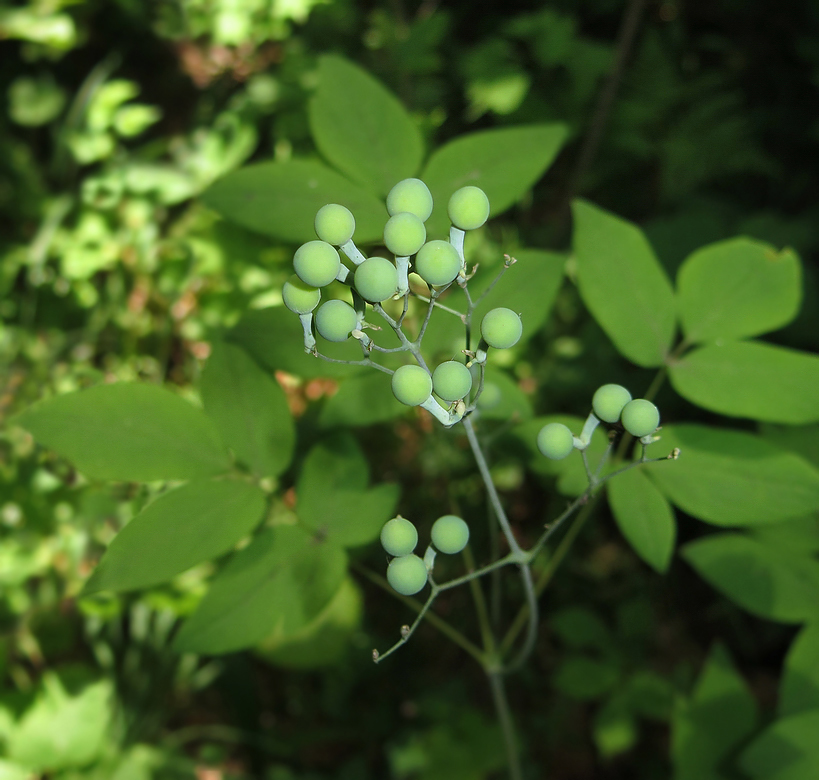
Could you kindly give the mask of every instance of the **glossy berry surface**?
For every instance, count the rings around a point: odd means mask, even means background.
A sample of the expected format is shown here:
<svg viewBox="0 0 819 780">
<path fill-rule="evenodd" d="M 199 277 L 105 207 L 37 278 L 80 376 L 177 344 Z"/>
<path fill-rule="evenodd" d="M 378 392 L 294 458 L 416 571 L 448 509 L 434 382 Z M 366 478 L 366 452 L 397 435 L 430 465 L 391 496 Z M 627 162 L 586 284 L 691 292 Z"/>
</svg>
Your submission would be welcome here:
<svg viewBox="0 0 819 780">
<path fill-rule="evenodd" d="M 630 392 L 622 386 L 617 384 L 605 384 L 597 389 L 592 400 L 593 413 L 601 420 L 610 423 L 616 423 L 620 418 L 621 412 L 627 403 L 632 400 Z"/>
<path fill-rule="evenodd" d="M 409 212 L 400 212 L 389 218 L 385 226 L 383 236 L 385 245 L 395 256 L 410 256 L 416 253 L 423 245 L 426 239 L 426 229 L 423 222 L 415 215 Z"/>
<path fill-rule="evenodd" d="M 460 188 L 452 195 L 448 203 L 448 213 L 450 220 L 454 226 L 463 230 L 471 230 L 482 226 L 488 220 L 490 209 L 489 201 L 482 189 L 472 185 Z"/>
<path fill-rule="evenodd" d="M 327 242 L 335 246 L 340 246 L 352 238 L 355 228 L 355 220 L 351 211 L 342 205 L 336 204 L 327 204 L 318 210 L 315 219 L 315 230 L 320 240 Z"/>
<path fill-rule="evenodd" d="M 366 260 L 356 268 L 354 276 L 354 285 L 359 294 L 366 300 L 372 303 L 379 303 L 390 298 L 397 291 L 398 277 L 396 267 L 391 261 L 380 257 L 373 257 Z"/>
<path fill-rule="evenodd" d="M 435 286 L 442 286 L 451 283 L 457 276 L 461 269 L 461 260 L 456 249 L 448 241 L 438 240 L 432 240 L 423 245 L 418 251 L 414 264 L 415 271 L 429 284 Z"/>
<path fill-rule="evenodd" d="M 433 199 L 428 187 L 424 182 L 416 178 L 408 178 L 397 183 L 391 190 L 387 196 L 386 202 L 388 213 L 392 216 L 402 212 L 412 213 L 424 223 L 431 214 L 433 206 Z"/>
<path fill-rule="evenodd" d="M 315 315 L 316 328 L 321 336 L 332 342 L 343 342 L 349 338 L 352 330 L 357 327 L 357 315 L 352 306 L 341 300 L 334 299 L 326 302 L 319 307 Z"/>
<path fill-rule="evenodd" d="M 337 250 L 327 242 L 319 240 L 312 240 L 299 247 L 294 256 L 294 264 L 295 272 L 302 281 L 313 287 L 322 287 L 331 283 L 336 277 L 340 269 L 341 261 Z"/>
<path fill-rule="evenodd" d="M 289 278 L 284 284 L 282 290 L 282 298 L 285 305 L 289 310 L 297 314 L 306 314 L 314 310 L 318 305 L 320 301 L 320 290 L 304 283 L 297 275 L 293 274 Z"/>
<path fill-rule="evenodd" d="M 424 561 L 416 555 L 410 554 L 391 559 L 387 572 L 387 580 L 394 590 L 403 595 L 413 595 L 423 589 L 427 581 L 427 570 Z"/>
<path fill-rule="evenodd" d="M 431 534 L 433 544 L 441 553 L 454 554 L 461 552 L 466 546 L 469 540 L 469 527 L 463 519 L 454 515 L 444 515 L 436 520 L 432 527 Z"/>
<path fill-rule="evenodd" d="M 398 368 L 392 376 L 391 384 L 393 393 L 400 402 L 409 406 L 415 406 L 419 405 L 428 399 L 432 391 L 432 379 L 426 370 L 416 365 L 408 364 Z"/>
<path fill-rule="evenodd" d="M 522 334 L 522 325 L 519 315 L 510 309 L 501 307 L 490 310 L 483 318 L 481 324 L 481 335 L 489 346 L 500 349 L 510 348 L 518 342 Z"/>
<path fill-rule="evenodd" d="M 626 404 L 621 413 L 621 421 L 626 430 L 632 435 L 639 438 L 653 433 L 659 425 L 660 418 L 659 411 L 653 403 L 645 399 L 635 399 Z"/>
<path fill-rule="evenodd" d="M 438 365 L 433 372 L 432 379 L 433 389 L 438 396 L 445 401 L 453 402 L 463 398 L 470 392 L 472 385 L 472 375 L 469 370 L 464 364 L 457 361 L 447 361 Z"/>
<path fill-rule="evenodd" d="M 551 459 L 560 460 L 568 456 L 573 451 L 573 434 L 567 426 L 560 423 L 550 423 L 542 427 L 537 436 L 537 444 L 538 448 L 543 455 Z"/>
<path fill-rule="evenodd" d="M 398 516 L 386 522 L 381 531 L 380 538 L 384 550 L 390 555 L 398 557 L 411 554 L 417 545 L 418 539 L 417 529 L 410 521 L 402 517 Z"/>
</svg>

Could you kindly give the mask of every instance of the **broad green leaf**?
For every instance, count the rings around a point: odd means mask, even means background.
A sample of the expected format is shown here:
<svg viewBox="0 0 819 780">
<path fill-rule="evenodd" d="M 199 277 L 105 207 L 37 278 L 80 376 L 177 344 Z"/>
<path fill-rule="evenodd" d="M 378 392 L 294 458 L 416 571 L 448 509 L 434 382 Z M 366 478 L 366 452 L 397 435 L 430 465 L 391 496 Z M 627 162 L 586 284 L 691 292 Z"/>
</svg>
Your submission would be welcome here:
<svg viewBox="0 0 819 780">
<path fill-rule="evenodd" d="M 733 417 L 744 417 L 762 421 L 795 425 L 819 421 L 819 356 L 770 344 L 749 341 L 710 345 L 695 349 L 669 365 L 669 378 L 675 390 L 690 402 L 709 410 Z"/>
<path fill-rule="evenodd" d="M 434 201 L 434 211 L 427 224 L 428 235 L 441 238 L 448 228 L 447 205 L 450 197 L 458 189 L 467 185 L 477 186 L 484 190 L 490 201 L 490 216 L 497 216 L 521 200 L 527 191 L 540 179 L 557 155 L 568 135 L 566 126 L 559 123 L 525 125 L 480 131 L 458 137 L 437 149 L 428 160 L 421 176 L 430 188 Z"/>
<path fill-rule="evenodd" d="M 487 365 L 484 380 L 484 387 L 478 405 L 482 419 L 502 420 L 506 422 L 511 422 L 527 420 L 533 416 L 532 404 L 530 398 L 507 372 Z"/>
<path fill-rule="evenodd" d="M 672 502 L 698 519 L 720 526 L 742 526 L 774 523 L 805 515 L 819 508 L 819 471 L 798 456 L 779 448 L 754 434 L 690 424 L 662 426 L 660 442 L 651 446 L 666 453 L 677 447 L 681 452 L 678 460 L 657 464 L 648 474 Z"/>
<path fill-rule="evenodd" d="M 782 522 L 753 528 L 752 532 L 754 536 L 765 544 L 775 546 L 787 551 L 792 551 L 804 553 L 819 553 L 819 515 L 815 514 L 803 517 L 795 518 Z"/>
<path fill-rule="evenodd" d="M 688 341 L 692 343 L 744 338 L 762 334 L 786 325 L 797 315 L 801 301 L 801 267 L 797 255 L 788 248 L 779 253 L 770 245 L 750 238 L 738 237 L 708 245 L 691 254 L 682 265 L 677 275 L 677 291 L 682 329 Z"/>
<path fill-rule="evenodd" d="M 554 686 L 569 697 L 579 700 L 586 700 L 599 698 L 612 689 L 617 683 L 620 677 L 620 671 L 616 665 L 608 660 L 600 660 L 581 655 L 566 657 L 557 668 L 552 678 Z"/>
<path fill-rule="evenodd" d="M 819 562 L 810 557 L 768 546 L 751 536 L 740 533 L 720 533 L 689 543 L 682 548 L 681 554 L 712 586 L 751 613 L 767 619 L 788 623 L 797 623 L 819 619 Z"/>
<path fill-rule="evenodd" d="M 718 769 L 730 755 L 754 730 L 758 717 L 758 708 L 744 681 L 737 673 L 726 651 L 720 645 L 714 645 L 690 698 L 679 701 L 673 716 L 671 748 L 675 780 L 721 780 L 725 777 Z"/>
<path fill-rule="evenodd" d="M 676 522 L 673 510 L 664 496 L 640 468 L 633 468 L 611 479 L 607 484 L 607 492 L 612 512 L 619 528 L 636 553 L 647 563 L 660 573 L 667 571 L 673 551 L 676 535 Z M 667 464 L 659 464 L 660 469 Z"/>
<path fill-rule="evenodd" d="M 353 376 L 340 383 L 338 392 L 325 402 L 318 421 L 322 427 L 349 426 L 365 426 L 387 421 L 404 415 L 408 408 L 396 400 L 391 389 L 390 376 L 380 371 L 374 371 L 370 373 Z"/>
<path fill-rule="evenodd" d="M 673 289 L 644 234 L 637 226 L 583 200 L 573 202 L 574 227 L 573 250 L 576 260 L 579 291 L 587 307 L 622 355 L 639 366 L 653 367 L 664 364 L 675 334 L 675 316 L 676 306 Z"/>
<path fill-rule="evenodd" d="M 317 211 L 328 203 L 339 203 L 351 210 L 356 220 L 355 241 L 369 242 L 381 239 L 386 216 L 384 204 L 376 197 L 318 161 L 304 160 L 291 160 L 286 162 L 268 162 L 249 165 L 230 173 L 213 184 L 202 196 L 203 202 L 226 218 L 247 228 L 286 242 L 300 243 L 315 239 L 314 219 Z"/>
<path fill-rule="evenodd" d="M 147 587 L 164 582 L 198 564 L 227 552 L 261 521 L 265 507 L 265 495 L 259 488 L 247 483 L 232 481 L 196 481 L 163 494 L 130 521 L 114 539 L 84 588 L 83 595 L 105 590 L 123 591 Z"/>
<path fill-rule="evenodd" d="M 398 181 L 416 175 L 424 154 L 422 137 L 416 123 L 394 95 L 368 73 L 344 58 L 333 55 L 325 55 L 319 59 L 319 86 L 309 104 L 310 128 L 317 147 L 325 158 L 352 179 L 379 195 L 385 196 Z M 382 206 L 382 229 L 387 216 Z"/>
<path fill-rule="evenodd" d="M 819 776 L 819 709 L 813 709 L 775 721 L 743 751 L 738 764 L 749 777 L 764 780 L 805 780 Z"/>
<path fill-rule="evenodd" d="M 131 383 L 101 385 L 42 401 L 24 412 L 14 421 L 31 432 L 36 440 L 72 461 L 81 472 L 90 478 L 131 481 L 180 480 L 222 473 L 230 467 L 230 462 L 215 426 L 203 412 L 169 391 L 154 385 Z"/>
<path fill-rule="evenodd" d="M 277 382 L 265 371 L 241 348 L 229 343 L 216 343 L 202 373 L 201 390 L 205 411 L 215 423 L 225 444 L 233 450 L 238 460 L 250 467 L 259 476 L 279 476 L 287 467 L 291 461 L 295 439 L 294 425 L 284 392 Z"/>
<path fill-rule="evenodd" d="M 793 641 L 785 660 L 779 691 L 778 716 L 782 718 L 813 710 L 819 710 L 819 623 L 815 622 L 804 627 Z"/>
<path fill-rule="evenodd" d="M 174 645 L 177 651 L 214 654 L 226 653 L 250 647 L 270 637 L 284 638 L 294 635 L 310 622 L 329 602 L 337 591 L 346 571 L 346 555 L 340 547 L 326 541 L 320 541 L 298 526 L 277 526 L 261 532 L 249 545 L 234 556 L 212 582 L 208 592 L 193 615 L 189 618 L 175 638 Z"/>
<path fill-rule="evenodd" d="M 768 424 L 762 424 L 759 428 L 760 434 L 766 439 L 783 448 L 800 455 L 819 469 L 819 424 L 799 427 Z"/>
</svg>

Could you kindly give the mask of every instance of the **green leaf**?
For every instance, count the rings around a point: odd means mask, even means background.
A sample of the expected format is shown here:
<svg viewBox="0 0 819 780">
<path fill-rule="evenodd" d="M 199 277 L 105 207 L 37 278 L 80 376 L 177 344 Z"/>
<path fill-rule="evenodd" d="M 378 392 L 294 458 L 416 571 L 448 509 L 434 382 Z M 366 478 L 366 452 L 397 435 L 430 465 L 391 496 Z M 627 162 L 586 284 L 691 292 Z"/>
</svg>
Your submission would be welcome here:
<svg viewBox="0 0 819 780">
<path fill-rule="evenodd" d="M 164 493 L 127 524 L 114 539 L 83 590 L 83 596 L 105 590 L 123 591 L 147 587 L 164 582 L 198 564 L 227 552 L 259 523 L 265 510 L 265 495 L 260 489 L 247 483 L 230 481 L 197 481 Z"/>
<path fill-rule="evenodd" d="M 506 422 L 513 422 L 526 420 L 532 417 L 533 413 L 532 404 L 529 396 L 524 392 L 516 381 L 507 372 L 487 365 L 484 380 L 484 388 L 478 406 L 482 419 L 502 420 Z"/>
<path fill-rule="evenodd" d="M 637 742 L 639 738 L 639 732 L 636 720 L 630 709 L 627 697 L 621 694 L 615 694 L 606 702 L 600 708 L 595 715 L 593 723 L 592 733 L 595 744 L 600 755 L 605 759 L 621 754 L 631 749 Z"/>
<path fill-rule="evenodd" d="M 181 652 L 220 654 L 250 647 L 269 637 L 285 638 L 295 634 L 312 620 L 329 602 L 337 591 L 346 572 L 346 555 L 342 549 L 326 541 L 320 541 L 298 526 L 278 526 L 263 531 L 245 548 L 235 555 L 213 581 L 208 592 L 191 618 L 183 625 L 174 642 L 174 647 Z"/>
<path fill-rule="evenodd" d="M 819 469 L 819 425 L 815 424 L 810 426 L 783 426 L 768 424 L 762 424 L 759 428 L 759 432 L 764 438 L 781 447 L 799 455 Z"/>
<path fill-rule="evenodd" d="M 813 623 L 803 627 L 792 644 L 785 660 L 779 691 L 778 716 L 782 718 L 813 710 L 819 710 L 819 623 Z"/>
<path fill-rule="evenodd" d="M 599 698 L 612 689 L 618 682 L 620 675 L 619 669 L 612 662 L 593 659 L 586 656 L 569 656 L 560 663 L 553 676 L 553 683 L 556 688 L 568 696 L 581 701 Z"/>
<path fill-rule="evenodd" d="M 674 689 L 670 681 L 649 670 L 642 670 L 634 673 L 627 681 L 627 694 L 632 711 L 647 719 L 662 721 L 668 721 L 672 713 L 674 698 Z"/>
<path fill-rule="evenodd" d="M 577 264 L 577 275 L 579 291 L 587 307 L 622 355 L 639 366 L 652 367 L 664 364 L 675 334 L 675 302 L 673 289 L 651 246 L 643 233 L 637 226 L 582 200 L 575 200 L 572 207 L 574 219 L 573 249 Z"/>
<path fill-rule="evenodd" d="M 795 425 L 819 421 L 819 356 L 774 345 L 750 341 L 710 345 L 695 349 L 669 365 L 669 378 L 675 390 L 690 402 L 709 410 L 733 417 L 744 417 L 762 421 Z"/>
<path fill-rule="evenodd" d="M 407 407 L 396 400 L 391 389 L 390 376 L 380 371 L 351 377 L 340 383 L 338 392 L 325 402 L 319 418 L 319 424 L 323 427 L 348 426 L 352 427 L 370 425 L 388 421 L 405 414 Z"/>
<path fill-rule="evenodd" d="M 36 440 L 72 461 L 81 472 L 90 478 L 131 481 L 180 480 L 222 473 L 230 467 L 230 461 L 214 425 L 203 412 L 169 391 L 154 385 L 131 383 L 102 385 L 44 400 L 24 412 L 14 421 L 31 432 Z"/>
<path fill-rule="evenodd" d="M 819 562 L 807 556 L 784 551 L 764 544 L 751 536 L 739 533 L 723 533 L 710 536 L 685 545 L 681 551 L 682 556 L 716 589 L 748 611 L 763 618 L 788 623 L 796 623 L 819 619 Z"/>
<path fill-rule="evenodd" d="M 801 268 L 798 256 L 790 248 L 778 253 L 770 244 L 739 236 L 702 247 L 687 258 L 678 272 L 677 287 L 681 324 L 687 340 L 692 343 L 744 338 L 765 333 L 786 325 L 797 315 L 801 301 Z"/>
<path fill-rule="evenodd" d="M 384 197 L 398 181 L 415 175 L 423 158 L 423 142 L 417 125 L 395 96 L 367 72 L 342 57 L 326 54 L 319 59 L 319 86 L 309 105 L 310 128 L 317 147 L 324 157 L 353 180 Z M 387 216 L 382 205 L 382 229 Z"/>
<path fill-rule="evenodd" d="M 607 490 L 610 505 L 617 524 L 626 539 L 638 555 L 658 572 L 663 573 L 667 571 L 673 551 L 676 535 L 676 522 L 673 510 L 663 495 L 640 468 L 633 468 L 609 480 Z"/>
<path fill-rule="evenodd" d="M 758 708 L 744 681 L 737 673 L 726 651 L 719 645 L 715 645 L 708 658 L 690 699 L 679 701 L 673 716 L 671 749 L 675 780 L 714 780 L 725 777 L 718 770 L 735 749 L 743 742 L 754 729 L 758 718 Z"/>
<path fill-rule="evenodd" d="M 690 424 L 662 426 L 661 441 L 652 447 L 669 451 L 677 447 L 682 451 L 678 460 L 660 464 L 649 470 L 649 475 L 672 502 L 694 517 L 719 526 L 742 526 L 775 523 L 807 514 L 819 508 L 819 471 L 798 456 L 780 449 L 761 438 L 749 433 Z"/>
<path fill-rule="evenodd" d="M 549 628 L 568 646 L 574 649 L 594 649 L 607 651 L 613 646 L 613 641 L 610 631 L 602 620 L 591 610 L 580 607 L 567 607 L 551 615 L 549 622 Z"/>
<path fill-rule="evenodd" d="M 427 224 L 428 235 L 443 234 L 448 228 L 447 205 L 450 197 L 458 189 L 467 185 L 477 186 L 484 190 L 489 199 L 491 216 L 498 216 L 523 198 L 525 194 L 540 178 L 553 161 L 566 140 L 568 133 L 566 126 L 559 123 L 527 125 L 480 131 L 461 136 L 441 146 L 430 157 L 421 176 L 430 189 L 434 200 L 434 210 Z"/>
<path fill-rule="evenodd" d="M 816 736 L 819 732 L 819 709 L 814 709 L 776 721 L 758 736 L 743 752 L 739 761 L 740 766 L 749 777 L 767 780 L 805 780 L 819 776 L 819 741 Z"/>
<path fill-rule="evenodd" d="M 228 343 L 216 343 L 202 373 L 201 390 L 205 411 L 215 423 L 225 444 L 233 450 L 238 460 L 246 464 L 259 476 L 279 476 L 291 462 L 295 440 L 295 429 L 284 392 L 277 382 L 266 372 L 241 348 Z"/>
<path fill-rule="evenodd" d="M 314 221 L 316 212 L 327 203 L 337 203 L 345 206 L 353 212 L 356 222 L 355 241 L 367 243 L 381 239 L 387 214 L 383 203 L 373 195 L 318 161 L 302 160 L 291 160 L 286 162 L 271 162 L 249 165 L 230 173 L 213 184 L 202 196 L 204 203 L 229 219 L 247 228 L 283 241 L 301 243 L 315 238 Z"/>
</svg>

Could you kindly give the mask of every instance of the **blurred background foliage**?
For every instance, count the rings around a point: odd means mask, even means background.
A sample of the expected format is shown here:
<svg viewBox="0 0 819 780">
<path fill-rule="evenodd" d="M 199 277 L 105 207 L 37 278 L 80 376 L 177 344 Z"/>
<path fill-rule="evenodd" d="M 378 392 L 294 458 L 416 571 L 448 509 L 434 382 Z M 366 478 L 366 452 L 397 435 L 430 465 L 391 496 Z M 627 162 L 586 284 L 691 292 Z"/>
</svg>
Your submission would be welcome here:
<svg viewBox="0 0 819 780">
<path fill-rule="evenodd" d="M 484 778 L 501 769 L 504 758 L 482 678 L 429 628 L 392 663 L 372 667 L 369 650 L 392 642 L 398 606 L 368 585 L 350 585 L 327 620 L 325 657 L 275 648 L 211 660 L 172 653 L 168 641 L 178 618 L 194 607 L 210 570 L 201 566 L 167 587 L 128 597 L 75 598 L 106 543 L 161 487 L 91 484 L 60 459 L 43 453 L 8 419 L 36 399 L 115 379 L 170 383 L 190 399 L 212 338 L 249 309 L 276 305 L 294 251 L 227 223 L 196 200 L 214 180 L 250 160 L 315 156 L 306 111 L 321 54 L 340 53 L 372 72 L 408 106 L 431 147 L 468 130 L 543 121 L 567 122 L 572 137 L 555 166 L 524 202 L 493 223 L 476 252 L 487 258 L 519 245 L 564 251 L 569 239 L 568 200 L 578 193 L 641 225 L 672 275 L 690 250 L 739 233 L 797 249 L 806 265 L 805 303 L 796 321 L 770 338 L 778 344 L 819 352 L 819 6 L 809 0 L 601 0 L 449 4 L 370 0 L 1 0 L 0 10 L 0 779 L 269 778 Z M 769 708 L 793 629 L 758 620 L 715 594 L 678 561 L 662 580 L 639 563 L 608 522 L 590 526 L 552 589 L 540 650 L 510 690 L 530 763 L 554 778 L 668 778 L 668 723 L 675 696 L 688 691 L 715 637 L 727 645 L 760 707 Z M 626 365 L 585 311 L 573 287 L 564 285 L 547 325 L 509 367 L 525 411 L 584 414 L 593 389 L 606 380 L 646 387 L 649 373 Z M 358 431 L 380 478 L 425 485 L 419 504 L 477 494 L 475 475 L 453 437 L 403 422 Z M 499 444 L 495 475 L 512 507 L 561 507 Z M 307 439 L 333 381 L 282 378 Z M 670 394 L 657 400 L 666 418 L 711 421 Z M 442 601 L 445 611 L 461 607 L 455 594 Z M 802 448 L 816 460 L 815 432 Z M 631 16 L 633 43 L 621 45 Z"/>
</svg>

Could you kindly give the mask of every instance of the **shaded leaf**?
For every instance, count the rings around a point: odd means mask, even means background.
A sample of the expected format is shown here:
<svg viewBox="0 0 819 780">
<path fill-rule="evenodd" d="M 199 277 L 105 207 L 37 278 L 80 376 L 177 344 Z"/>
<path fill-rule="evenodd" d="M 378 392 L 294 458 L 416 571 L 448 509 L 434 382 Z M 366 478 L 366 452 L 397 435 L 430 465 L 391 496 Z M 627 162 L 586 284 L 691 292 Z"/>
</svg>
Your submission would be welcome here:
<svg viewBox="0 0 819 780">
<path fill-rule="evenodd" d="M 613 688 L 618 682 L 620 675 L 619 669 L 611 662 L 578 655 L 579 656 L 569 656 L 560 663 L 553 676 L 553 683 L 556 688 L 568 696 L 581 701 L 598 698 L 602 696 Z"/>
<path fill-rule="evenodd" d="M 790 648 L 785 661 L 779 691 L 778 716 L 782 718 L 813 710 L 819 710 L 819 623 L 813 623 L 804 627 L 796 637 Z"/>
<path fill-rule="evenodd" d="M 370 425 L 391 420 L 406 413 L 407 407 L 399 402 L 392 393 L 390 376 L 379 371 L 351 377 L 340 383 L 338 392 L 328 399 L 323 406 L 318 422 L 322 427 Z"/>
<path fill-rule="evenodd" d="M 813 709 L 776 721 L 758 736 L 743 752 L 739 761 L 740 767 L 752 778 L 764 778 L 764 780 L 805 780 L 819 776 L 819 741 L 816 736 L 819 732 L 819 709 Z"/>
</svg>

